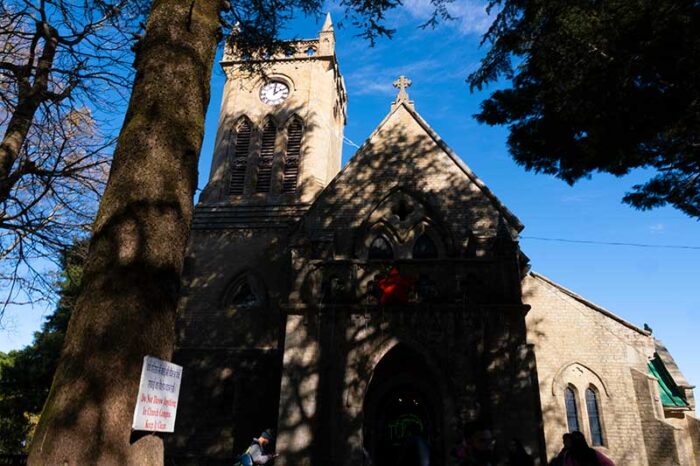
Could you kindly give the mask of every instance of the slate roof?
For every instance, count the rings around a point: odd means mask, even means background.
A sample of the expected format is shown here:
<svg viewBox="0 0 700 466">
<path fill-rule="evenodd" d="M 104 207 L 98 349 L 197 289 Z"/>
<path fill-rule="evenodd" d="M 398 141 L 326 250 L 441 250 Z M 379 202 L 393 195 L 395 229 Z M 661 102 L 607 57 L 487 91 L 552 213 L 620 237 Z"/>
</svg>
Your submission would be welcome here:
<svg viewBox="0 0 700 466">
<path fill-rule="evenodd" d="M 648 369 L 650 373 L 657 381 L 659 393 L 662 405 L 666 408 L 679 408 L 688 409 L 688 403 L 685 398 L 684 392 L 675 382 L 657 353 L 655 353 L 654 358 L 648 362 Z"/>
<path fill-rule="evenodd" d="M 656 353 L 677 385 L 682 388 L 694 388 L 694 386 L 690 384 L 683 374 L 670 353 L 661 340 L 655 339 L 655 343 Z"/>
</svg>

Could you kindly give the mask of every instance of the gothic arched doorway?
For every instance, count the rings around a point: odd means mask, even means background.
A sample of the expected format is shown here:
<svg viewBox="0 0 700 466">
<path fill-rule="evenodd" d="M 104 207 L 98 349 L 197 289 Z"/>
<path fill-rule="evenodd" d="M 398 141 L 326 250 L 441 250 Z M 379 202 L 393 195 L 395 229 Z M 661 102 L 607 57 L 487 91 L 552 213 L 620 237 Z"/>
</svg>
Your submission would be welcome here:
<svg viewBox="0 0 700 466">
<path fill-rule="evenodd" d="M 404 345 L 400 344 L 390 350 L 376 366 L 364 402 L 364 447 L 371 458 L 373 466 L 394 466 L 403 455 L 419 455 L 420 450 L 429 455 L 431 465 L 443 464 L 444 457 L 443 426 L 443 411 L 437 375 L 429 366 L 421 354 Z"/>
</svg>

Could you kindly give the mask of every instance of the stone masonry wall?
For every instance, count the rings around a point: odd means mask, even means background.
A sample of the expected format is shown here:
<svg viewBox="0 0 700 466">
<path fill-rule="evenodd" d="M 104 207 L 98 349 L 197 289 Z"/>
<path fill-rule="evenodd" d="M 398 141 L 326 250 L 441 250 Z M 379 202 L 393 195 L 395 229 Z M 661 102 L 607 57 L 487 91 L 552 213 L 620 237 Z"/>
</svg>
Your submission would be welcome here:
<svg viewBox="0 0 700 466">
<path fill-rule="evenodd" d="M 700 459 L 700 419 L 692 416 L 688 416 L 687 418 L 689 436 L 691 440 L 692 452 L 696 459 Z"/>
<path fill-rule="evenodd" d="M 652 394 L 655 381 L 652 377 L 643 372 L 632 369 L 632 376 L 637 397 L 636 405 L 640 412 L 643 437 L 646 448 L 648 463 L 655 466 L 676 466 L 682 464 L 679 459 L 677 442 L 675 436 L 676 428 L 655 416 L 655 401 Z"/>
<path fill-rule="evenodd" d="M 640 415 L 636 402 L 635 386 L 630 375 L 630 367 L 646 373 L 647 358 L 653 354 L 653 341 L 644 332 L 623 324 L 580 302 L 538 276 L 530 275 L 523 281 L 523 302 L 533 306 L 527 316 L 528 340 L 534 347 L 538 374 L 548 459 L 554 457 L 562 447 L 561 438 L 568 431 L 564 401 L 564 389 L 571 384 L 576 389 L 578 400 L 579 422 L 583 432 L 590 438 L 584 393 L 592 385 L 599 394 L 599 407 L 605 445 L 600 449 L 620 465 L 658 464 L 647 460 Z"/>
<path fill-rule="evenodd" d="M 230 464 L 235 453 L 244 451 L 253 436 L 266 428 L 275 426 L 277 417 L 281 363 L 280 339 L 283 322 L 277 303 L 279 294 L 288 286 L 288 256 L 285 252 L 286 230 L 271 228 L 239 228 L 234 230 L 212 229 L 195 229 L 192 233 L 187 256 L 177 324 L 178 339 L 173 360 L 185 368 L 175 432 L 166 442 L 166 456 L 177 464 Z M 243 278 L 249 281 L 260 301 L 255 304 L 238 308 L 230 302 L 231 288 Z"/>
</svg>

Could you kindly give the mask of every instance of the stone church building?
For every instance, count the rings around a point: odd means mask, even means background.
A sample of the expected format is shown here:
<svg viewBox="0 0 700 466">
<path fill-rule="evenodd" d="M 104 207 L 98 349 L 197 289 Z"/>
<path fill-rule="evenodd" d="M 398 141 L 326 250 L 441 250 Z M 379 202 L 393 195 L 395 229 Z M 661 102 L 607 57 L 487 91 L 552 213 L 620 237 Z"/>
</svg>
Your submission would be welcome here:
<svg viewBox="0 0 700 466">
<path fill-rule="evenodd" d="M 419 115 L 406 90 L 410 83 L 404 76 L 397 79 L 398 94 L 387 115 L 345 167 L 340 166 L 348 97 L 336 57 L 333 26 L 328 16 L 318 38 L 291 42 L 292 52 L 258 59 L 268 65 L 264 77 L 241 69 L 247 58 L 228 47 L 221 62 L 227 77 L 210 177 L 196 210 L 186 264 L 178 325 L 178 343 L 173 361 L 185 367 L 175 433 L 167 437 L 166 464 L 232 464 L 233 455 L 244 451 L 253 436 L 269 426 L 277 430 L 275 466 L 393 465 L 405 438 L 420 433 L 430 445 L 432 465 L 455 465 L 449 451 L 460 442 L 464 427 L 478 422 L 491 428 L 501 454 L 512 437 L 520 439 L 541 465 L 560 450 L 562 433 L 577 429 L 620 465 L 669 465 L 700 466 L 700 422 L 695 418 L 692 387 L 684 378 L 668 352 L 647 330 L 641 329 L 531 270 L 517 239 L 524 226 Z"/>
</svg>

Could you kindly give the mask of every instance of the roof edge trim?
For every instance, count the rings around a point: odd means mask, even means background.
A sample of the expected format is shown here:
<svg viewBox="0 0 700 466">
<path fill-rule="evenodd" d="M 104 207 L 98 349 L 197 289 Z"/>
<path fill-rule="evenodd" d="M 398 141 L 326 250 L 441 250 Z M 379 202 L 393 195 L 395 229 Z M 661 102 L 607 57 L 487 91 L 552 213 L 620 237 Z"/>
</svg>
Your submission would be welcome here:
<svg viewBox="0 0 700 466">
<path fill-rule="evenodd" d="M 524 225 L 515 214 L 510 211 L 505 205 L 493 192 L 449 146 L 425 120 L 420 115 L 417 111 L 405 102 L 401 102 L 390 114 L 394 112 L 402 105 L 416 120 L 431 137 L 436 143 L 457 165 L 467 176 L 492 202 L 495 206 L 503 215 L 510 224 L 520 233 L 524 228 Z"/>
<path fill-rule="evenodd" d="M 610 311 L 586 299 L 565 287 L 542 275 L 532 270 L 529 275 L 546 283 L 556 288 L 565 294 L 588 307 L 607 316 L 621 324 L 645 336 L 650 336 L 651 333 L 633 324 Z"/>
</svg>

